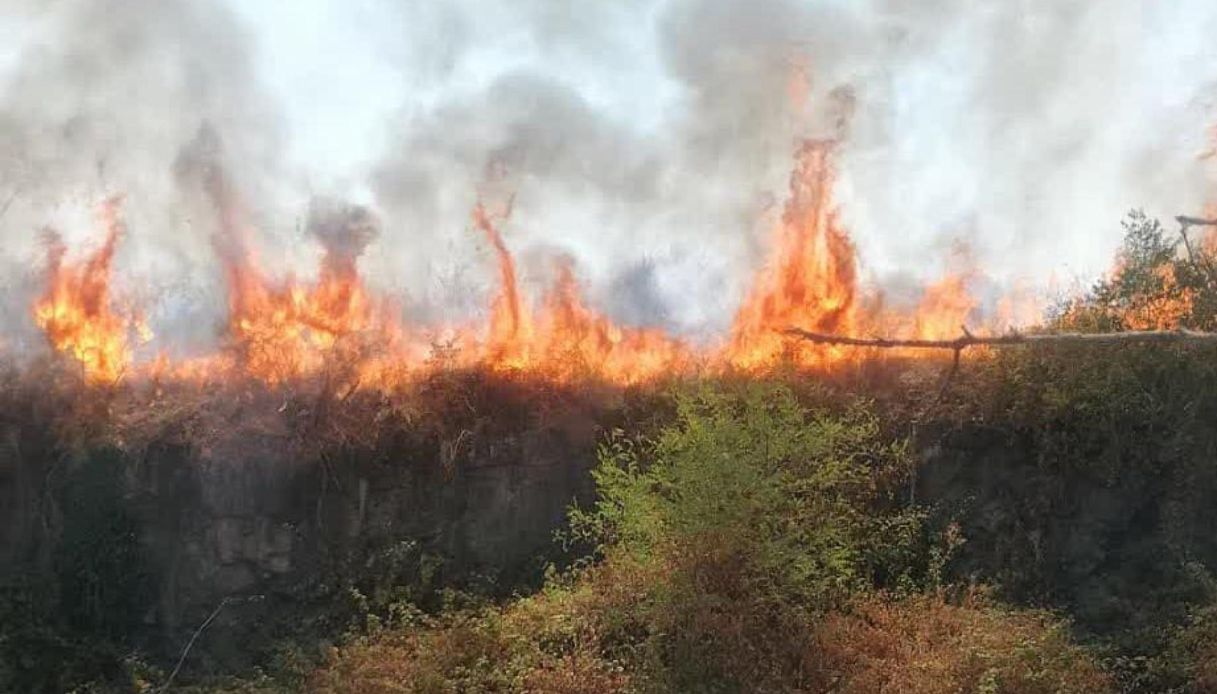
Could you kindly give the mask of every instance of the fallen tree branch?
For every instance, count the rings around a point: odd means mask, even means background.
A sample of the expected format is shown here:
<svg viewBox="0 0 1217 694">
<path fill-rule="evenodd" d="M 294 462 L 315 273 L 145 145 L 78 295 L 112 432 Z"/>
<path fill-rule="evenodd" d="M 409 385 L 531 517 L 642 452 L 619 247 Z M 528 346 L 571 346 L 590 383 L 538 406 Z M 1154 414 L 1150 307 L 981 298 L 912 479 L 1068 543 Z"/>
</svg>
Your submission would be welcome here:
<svg viewBox="0 0 1217 694">
<path fill-rule="evenodd" d="M 1133 331 L 1109 333 L 1062 333 L 1024 334 L 1015 332 L 994 336 L 974 336 L 965 329 L 959 338 L 943 340 L 915 339 L 863 338 L 812 332 L 791 326 L 786 333 L 818 344 L 886 348 L 943 349 L 958 352 L 969 347 L 985 345 L 990 346 L 1060 344 L 1120 344 L 1146 342 L 1168 343 L 1187 342 L 1217 343 L 1217 333 L 1181 330 Z"/>
</svg>

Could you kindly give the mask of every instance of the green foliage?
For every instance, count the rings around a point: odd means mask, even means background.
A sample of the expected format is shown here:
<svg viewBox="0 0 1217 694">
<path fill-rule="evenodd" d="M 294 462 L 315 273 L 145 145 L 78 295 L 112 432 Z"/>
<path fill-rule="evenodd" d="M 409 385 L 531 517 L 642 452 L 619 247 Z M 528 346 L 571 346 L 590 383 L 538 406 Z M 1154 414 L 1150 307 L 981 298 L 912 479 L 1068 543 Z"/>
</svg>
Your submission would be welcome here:
<svg viewBox="0 0 1217 694">
<path fill-rule="evenodd" d="M 966 543 L 949 568 L 955 580 L 979 580 L 995 586 L 1004 599 L 1024 604 L 1049 605 L 1067 612 L 1089 638 L 1106 648 L 1112 669 L 1131 690 L 1156 691 L 1166 686 L 1154 661 L 1168 649 L 1175 629 L 1196 607 L 1213 599 L 1217 564 L 1217 509 L 1211 502 L 1217 495 L 1217 353 L 1210 346 L 1075 346 L 1004 351 L 972 364 L 969 378 L 956 393 L 958 424 L 939 441 L 938 451 L 920 471 L 920 494 L 961 526 Z"/>
<path fill-rule="evenodd" d="M 594 472 L 600 499 L 593 510 L 572 512 L 573 530 L 642 561 L 676 554 L 694 557 L 703 551 L 745 558 L 756 587 L 809 606 L 829 607 L 841 596 L 882 579 L 894 585 L 911 577 L 905 568 L 919 536 L 918 514 L 892 510 L 891 493 L 912 468 L 905 442 L 882 441 L 876 417 L 860 404 L 837 416 L 824 411 L 806 412 L 787 387 L 748 383 L 738 395 L 706 388 L 676 396 L 676 421 L 648 445 L 630 440 L 618 431 L 600 450 L 600 464 Z"/>
<path fill-rule="evenodd" d="M 882 439 L 876 418 L 861 404 L 835 415 L 825 411 L 806 411 L 787 386 L 751 383 L 729 392 L 705 387 L 676 395 L 675 421 L 650 442 L 631 441 L 618 434 L 603 445 L 595 475 L 600 500 L 592 510 L 572 514 L 572 530 L 597 541 L 608 561 L 639 564 L 642 570 L 657 574 L 643 621 L 665 637 L 651 642 L 648 660 L 658 662 L 670 687 L 701 686 L 730 690 L 750 680 L 783 679 L 800 670 L 806 644 L 798 637 L 774 638 L 774 634 L 805 634 L 817 615 L 843 603 L 852 593 L 884 583 L 903 588 L 910 586 L 920 533 L 919 514 L 897 509 L 890 496 L 911 468 L 906 444 Z"/>
</svg>

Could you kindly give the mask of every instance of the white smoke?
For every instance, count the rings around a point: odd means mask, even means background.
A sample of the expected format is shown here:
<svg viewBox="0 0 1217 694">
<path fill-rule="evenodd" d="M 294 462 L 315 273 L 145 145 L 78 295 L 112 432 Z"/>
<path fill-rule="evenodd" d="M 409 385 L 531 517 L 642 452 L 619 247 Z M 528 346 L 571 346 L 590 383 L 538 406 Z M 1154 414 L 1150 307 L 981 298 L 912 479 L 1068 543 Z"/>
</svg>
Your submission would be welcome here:
<svg viewBox="0 0 1217 694">
<path fill-rule="evenodd" d="M 464 317 L 482 307 L 495 279 L 493 254 L 468 223 L 475 202 L 515 200 L 504 238 L 519 257 L 527 292 L 538 292 L 558 254 L 571 256 L 594 304 L 622 319 L 705 336 L 722 332 L 766 252 L 799 137 L 840 136 L 838 203 L 859 249 L 865 278 L 887 287 L 909 287 L 934 278 L 961 239 L 994 283 L 1092 277 L 1108 265 L 1125 211 L 1138 206 L 1157 216 L 1199 212 L 1211 196 L 1210 130 L 1217 63 L 1217 5 L 1200 0 L 1148 4 L 1139 0 L 903 0 L 624 0 L 412 3 L 306 0 L 284 15 L 276 3 L 191 0 L 24 0 L 0 14 L 0 114 L 0 204 L 14 200 L 0 219 L 0 256 L 27 269 L 37 256 L 37 229 L 54 222 L 73 240 L 89 236 L 88 207 L 109 192 L 126 192 L 130 232 L 119 267 L 146 288 L 161 278 L 180 290 L 154 294 L 152 315 L 192 340 L 212 328 L 206 318 L 222 310 L 206 205 L 173 174 L 174 163 L 206 124 L 222 141 L 226 168 L 268 245 L 261 260 L 282 270 L 307 268 L 320 251 L 301 223 L 315 194 L 352 198 L 375 207 L 382 231 L 359 262 L 377 285 L 408 294 L 411 317 L 434 320 Z M 19 322 L 21 301 L 0 302 L 7 325 Z"/>
<path fill-rule="evenodd" d="M 1 256 L 24 276 L 4 301 L 14 332 L 28 328 L 29 295 L 41 278 L 31 269 L 40 266 L 39 230 L 49 225 L 60 231 L 73 249 L 87 248 L 99 239 L 94 209 L 114 193 L 126 196 L 123 211 L 128 233 L 121 244 L 117 282 L 126 299 L 143 304 L 158 332 L 171 333 L 191 342 L 212 338 L 224 303 L 208 239 L 211 222 L 187 199 L 196 193 L 180 189 L 172 171 L 180 153 L 205 124 L 222 138 L 233 166 L 232 174 L 254 205 L 265 204 L 268 212 L 284 196 L 277 106 L 264 96 L 256 81 L 247 32 L 225 8 L 207 0 L 61 0 L 51 3 L 33 0 L 6 4 L 7 22 L 20 27 L 21 42 L 0 81 L 0 200 L 12 202 L 0 219 Z"/>
<path fill-rule="evenodd" d="M 858 245 L 865 276 L 888 287 L 915 286 L 940 274 L 956 242 L 967 242 L 978 265 L 999 285 L 1087 282 L 1108 266 L 1120 238 L 1119 220 L 1133 206 L 1163 217 L 1200 209 L 1210 198 L 1213 168 L 1202 155 L 1209 148 L 1217 72 L 1217 4 L 1023 0 L 981 4 L 963 0 L 840 2 L 685 0 L 650 3 L 556 3 L 539 0 L 488 13 L 479 2 L 451 7 L 441 16 L 404 12 L 416 54 L 442 53 L 442 70 L 402 71 L 427 93 L 393 118 L 397 142 L 374 176 L 376 191 L 402 237 L 459 249 L 464 217 L 489 162 L 503 166 L 519 197 L 507 241 L 519 248 L 550 243 L 575 254 L 606 307 L 632 320 L 661 319 L 688 330 L 721 330 L 765 252 L 773 212 L 781 203 L 795 138 L 831 134 L 845 111 L 849 117 L 838 161 L 840 210 Z M 618 305 L 617 298 L 635 299 L 621 282 L 644 277 L 650 310 L 644 313 Z M 789 89 L 805 76 L 810 85 L 796 104 Z"/>
</svg>

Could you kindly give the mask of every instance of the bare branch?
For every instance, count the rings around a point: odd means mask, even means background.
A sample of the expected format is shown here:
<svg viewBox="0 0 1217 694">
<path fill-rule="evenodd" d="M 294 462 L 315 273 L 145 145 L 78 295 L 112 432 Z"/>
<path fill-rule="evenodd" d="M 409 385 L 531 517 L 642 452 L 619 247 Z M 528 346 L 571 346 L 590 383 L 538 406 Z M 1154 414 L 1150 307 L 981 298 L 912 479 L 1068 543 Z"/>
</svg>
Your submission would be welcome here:
<svg viewBox="0 0 1217 694">
<path fill-rule="evenodd" d="M 1192 226 L 1217 226 L 1217 219 L 1205 219 L 1180 215 L 1175 218 L 1182 227 L 1186 228 Z"/>
<path fill-rule="evenodd" d="M 1198 261 L 1187 234 L 1188 228 L 1192 226 L 1217 226 L 1217 220 L 1208 220 L 1184 216 L 1177 216 L 1176 220 L 1180 225 L 1180 234 L 1187 252 L 1189 261 L 1193 266 L 1202 270 L 1206 275 L 1211 285 L 1217 285 L 1217 270 L 1208 256 L 1203 254 L 1199 257 L 1202 262 Z"/>
<path fill-rule="evenodd" d="M 976 336 L 966 332 L 958 338 L 946 340 L 912 339 L 862 338 L 811 332 L 798 328 L 787 328 L 786 333 L 819 344 L 882 348 L 902 348 L 951 350 L 957 353 L 969 347 L 982 345 L 993 346 L 1061 344 L 1123 344 L 1144 342 L 1167 343 L 1190 342 L 1217 343 L 1217 333 L 1181 330 L 1135 331 L 1108 333 L 1072 333 L 1026 334 L 1014 332 L 996 336 Z"/>
<path fill-rule="evenodd" d="M 207 618 L 195 631 L 183 650 L 175 666 L 167 679 L 159 689 L 157 694 L 161 694 L 169 689 L 182 667 L 184 662 L 194 644 L 203 631 L 212 623 L 222 610 L 232 599 L 225 596 Z"/>
</svg>

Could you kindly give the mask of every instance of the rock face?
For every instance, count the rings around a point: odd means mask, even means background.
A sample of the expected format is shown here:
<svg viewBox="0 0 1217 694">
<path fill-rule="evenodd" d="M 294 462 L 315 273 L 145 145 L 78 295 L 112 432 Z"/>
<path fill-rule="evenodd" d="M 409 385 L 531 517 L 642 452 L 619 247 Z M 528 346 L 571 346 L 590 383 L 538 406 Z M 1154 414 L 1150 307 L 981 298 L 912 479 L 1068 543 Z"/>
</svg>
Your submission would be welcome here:
<svg viewBox="0 0 1217 694">
<path fill-rule="evenodd" d="M 1211 531 L 1217 524 L 1217 467 L 1214 463 L 1215 430 L 1206 425 L 1198 427 L 1201 434 L 1187 446 L 1145 445 L 1133 436 L 1123 443 L 1115 431 L 1098 431 L 1089 450 L 1049 446 L 1032 432 L 968 425 L 933 433 L 918 473 L 917 499 L 934 509 L 940 523 L 957 523 L 965 541 L 951 564 L 956 578 L 1002 586 L 1003 596 L 1019 603 L 1048 604 L 1066 609 L 1080 627 L 1099 633 L 1138 629 L 1186 618 L 1188 605 L 1203 602 L 1212 589 L 1211 572 L 1217 569 L 1217 544 Z"/>
<path fill-rule="evenodd" d="M 65 527 L 85 537 L 78 542 L 101 547 L 129 539 L 137 546 L 128 565 L 114 568 L 115 574 L 132 578 L 134 611 L 118 605 L 114 624 L 142 646 L 171 658 L 218 605 L 224 605 L 191 658 L 218 668 L 241 667 L 251 656 L 248 643 L 283 632 L 278 621 L 344 580 L 353 581 L 387 549 L 407 545 L 437 561 L 446 581 L 468 575 L 497 577 L 505 587 L 540 566 L 539 559 L 554 552 L 553 536 L 573 500 L 590 498 L 598 430 L 586 416 L 537 417 L 535 412 L 511 412 L 510 420 L 497 427 L 492 416 L 448 423 L 448 427 L 386 426 L 356 443 L 303 439 L 290 411 L 254 424 L 244 420 L 229 431 L 209 426 L 207 436 L 168 430 L 130 448 L 113 448 L 100 455 L 111 462 L 100 466 L 93 451 L 64 457 L 48 439 L 33 447 L 30 427 L 11 425 L 0 431 L 0 555 L 5 573 L 55 576 L 68 543 Z M 109 499 L 106 514 L 122 516 L 125 529 L 114 533 L 63 500 L 74 489 L 77 498 Z M 107 482 L 102 493 L 82 481 L 100 476 Z M 97 583 L 115 585 L 115 579 L 99 574 Z"/>
</svg>

